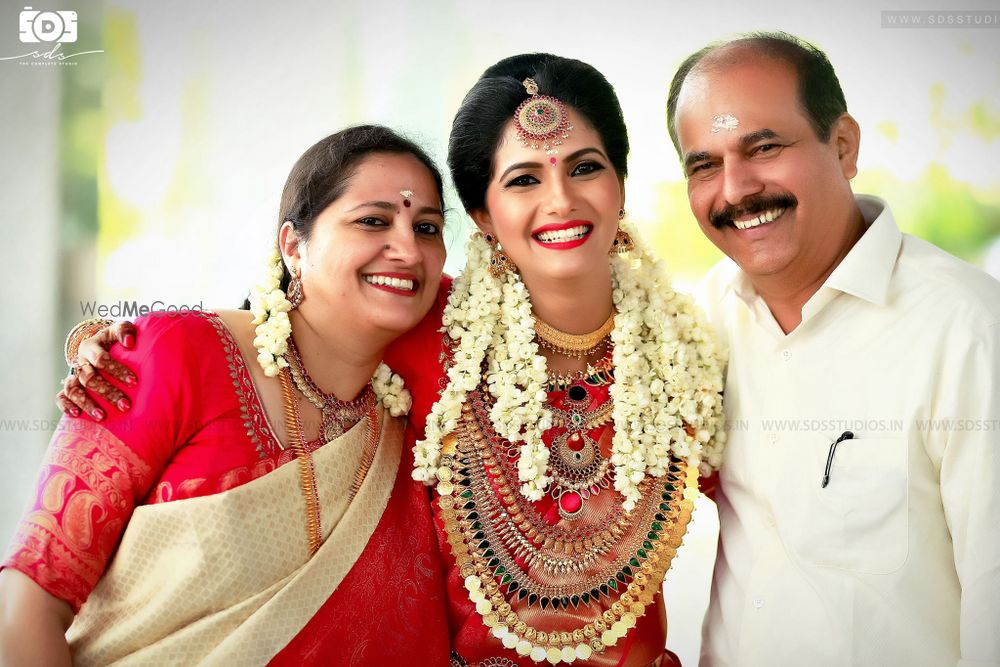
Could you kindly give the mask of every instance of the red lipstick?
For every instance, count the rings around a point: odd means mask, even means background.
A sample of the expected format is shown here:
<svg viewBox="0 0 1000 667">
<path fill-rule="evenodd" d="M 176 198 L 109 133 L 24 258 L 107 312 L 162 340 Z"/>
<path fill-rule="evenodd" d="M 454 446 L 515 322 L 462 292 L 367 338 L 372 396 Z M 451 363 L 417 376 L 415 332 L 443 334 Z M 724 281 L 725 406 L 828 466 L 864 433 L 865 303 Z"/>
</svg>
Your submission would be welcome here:
<svg viewBox="0 0 1000 667">
<path fill-rule="evenodd" d="M 555 223 L 543 226 L 536 230 L 532 234 L 532 239 L 540 245 L 548 249 L 564 250 L 574 248 L 580 246 L 588 240 L 593 230 L 593 223 L 586 220 L 571 220 L 561 223 Z M 556 232 L 578 227 L 584 227 L 583 235 L 577 238 L 561 241 L 542 241 L 538 236 L 550 232 Z"/>
</svg>

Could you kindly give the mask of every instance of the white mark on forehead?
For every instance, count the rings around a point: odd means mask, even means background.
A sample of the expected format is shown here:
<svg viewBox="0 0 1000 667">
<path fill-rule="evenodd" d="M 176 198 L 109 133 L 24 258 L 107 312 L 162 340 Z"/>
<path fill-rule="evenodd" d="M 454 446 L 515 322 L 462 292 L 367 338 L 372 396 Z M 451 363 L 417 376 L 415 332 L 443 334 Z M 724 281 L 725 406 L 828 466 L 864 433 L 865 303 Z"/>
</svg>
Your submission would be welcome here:
<svg viewBox="0 0 1000 667">
<path fill-rule="evenodd" d="M 739 120 L 731 114 L 725 114 L 715 115 L 712 120 L 712 124 L 711 133 L 717 133 L 723 130 L 733 131 L 739 127 Z"/>
</svg>

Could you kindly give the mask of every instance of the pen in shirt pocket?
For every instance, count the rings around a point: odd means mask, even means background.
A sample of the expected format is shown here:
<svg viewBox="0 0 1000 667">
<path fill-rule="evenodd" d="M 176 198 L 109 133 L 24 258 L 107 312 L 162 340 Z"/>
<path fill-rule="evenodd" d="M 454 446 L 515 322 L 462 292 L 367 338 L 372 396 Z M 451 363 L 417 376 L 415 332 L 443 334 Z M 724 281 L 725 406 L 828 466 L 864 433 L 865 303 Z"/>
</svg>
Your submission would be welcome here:
<svg viewBox="0 0 1000 667">
<path fill-rule="evenodd" d="M 832 443 L 829 449 L 828 456 L 822 481 L 821 488 L 826 488 L 829 483 L 832 463 L 838 444 L 846 440 L 854 439 L 854 433 L 850 431 L 845 431 Z"/>
</svg>

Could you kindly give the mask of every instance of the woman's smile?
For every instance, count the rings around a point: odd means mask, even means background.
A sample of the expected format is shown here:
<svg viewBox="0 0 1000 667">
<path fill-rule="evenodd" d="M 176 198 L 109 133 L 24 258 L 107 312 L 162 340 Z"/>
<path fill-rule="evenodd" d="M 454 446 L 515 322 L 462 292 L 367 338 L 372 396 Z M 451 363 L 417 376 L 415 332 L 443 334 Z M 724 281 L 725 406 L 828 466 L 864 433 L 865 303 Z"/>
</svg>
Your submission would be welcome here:
<svg viewBox="0 0 1000 667">
<path fill-rule="evenodd" d="M 588 240 L 594 227 L 593 223 L 583 220 L 571 220 L 566 222 L 546 225 L 537 230 L 532 234 L 532 238 L 541 246 L 556 250 L 566 250 L 580 246 Z"/>
</svg>

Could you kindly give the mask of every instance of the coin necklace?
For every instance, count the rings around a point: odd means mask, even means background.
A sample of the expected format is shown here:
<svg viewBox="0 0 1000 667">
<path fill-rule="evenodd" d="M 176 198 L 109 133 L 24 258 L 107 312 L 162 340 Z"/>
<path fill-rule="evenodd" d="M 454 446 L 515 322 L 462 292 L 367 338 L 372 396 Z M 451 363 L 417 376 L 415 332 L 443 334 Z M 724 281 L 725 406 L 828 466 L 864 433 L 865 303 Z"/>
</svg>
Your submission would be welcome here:
<svg viewBox="0 0 1000 667">
<path fill-rule="evenodd" d="M 503 646 L 537 662 L 547 659 L 554 664 L 564 659 L 588 659 L 592 653 L 600 653 L 629 634 L 660 591 L 661 583 L 689 522 L 692 508 L 689 493 L 696 493 L 698 470 L 671 464 L 665 477 L 652 481 L 653 487 L 642 494 L 656 509 L 651 521 L 636 526 L 640 542 L 634 552 L 628 547 L 626 565 L 594 589 L 561 594 L 531 584 L 511 559 L 499 557 L 498 549 L 504 549 L 493 534 L 492 505 L 498 496 L 501 503 L 514 492 L 504 483 L 499 495 L 490 488 L 488 471 L 499 463 L 493 456 L 488 441 L 478 429 L 472 407 L 464 405 L 457 430 L 442 441 L 442 460 L 437 472 L 438 506 L 450 547 L 474 610 Z M 572 630 L 548 633 L 532 625 L 540 619 L 519 607 L 527 601 L 528 606 L 552 607 L 553 611 L 590 604 L 607 595 L 610 608 L 595 608 Z"/>
</svg>

